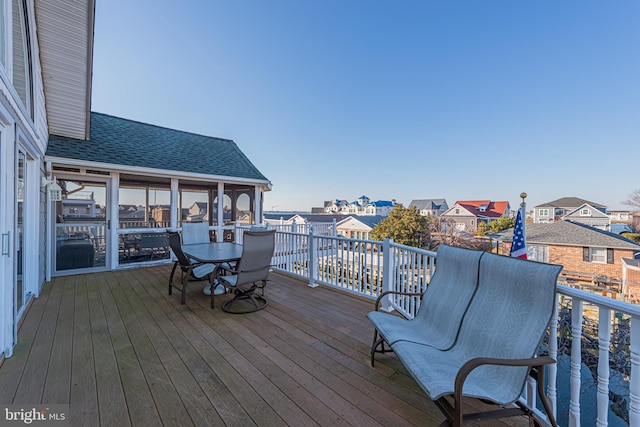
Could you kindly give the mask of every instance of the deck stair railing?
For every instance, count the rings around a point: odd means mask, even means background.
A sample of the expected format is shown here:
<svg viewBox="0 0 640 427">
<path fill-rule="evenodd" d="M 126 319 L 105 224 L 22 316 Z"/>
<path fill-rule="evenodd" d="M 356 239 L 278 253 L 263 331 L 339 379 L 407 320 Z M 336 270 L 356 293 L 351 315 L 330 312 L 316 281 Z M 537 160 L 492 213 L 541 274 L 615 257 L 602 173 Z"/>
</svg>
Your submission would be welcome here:
<svg viewBox="0 0 640 427">
<path fill-rule="evenodd" d="M 560 425 L 575 427 L 583 425 L 612 426 L 623 425 L 640 426 L 640 309 L 637 305 L 605 297 L 559 284 L 557 296 L 557 322 L 551 322 L 549 336 L 541 349 L 559 362 L 548 367 L 546 391 Z M 311 226 L 306 233 L 283 231 L 276 232 L 276 248 L 272 262 L 274 270 L 303 278 L 312 288 L 320 285 L 329 286 L 374 299 L 384 290 L 406 290 L 420 292 L 425 289 L 435 269 L 435 253 L 394 243 L 390 238 L 382 242 L 316 234 Z M 411 318 L 417 311 L 420 301 L 416 298 L 390 299 L 383 304 L 385 310 L 396 310 Z M 535 382 L 527 386 L 523 399 L 527 399 L 530 405 L 535 406 Z"/>
</svg>

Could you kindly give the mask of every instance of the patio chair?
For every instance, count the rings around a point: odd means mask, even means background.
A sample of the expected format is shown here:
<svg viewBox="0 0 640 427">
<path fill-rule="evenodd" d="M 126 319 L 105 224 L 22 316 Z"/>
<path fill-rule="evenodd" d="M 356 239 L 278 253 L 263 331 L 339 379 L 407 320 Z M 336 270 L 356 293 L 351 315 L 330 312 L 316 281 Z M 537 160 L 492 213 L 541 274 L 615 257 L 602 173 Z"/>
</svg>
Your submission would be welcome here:
<svg viewBox="0 0 640 427">
<path fill-rule="evenodd" d="M 397 291 L 384 291 L 378 298 L 375 305 L 375 310 L 366 315 L 375 328 L 373 341 L 370 352 L 371 366 L 375 364 L 374 353 L 385 353 L 393 350 L 385 348 L 385 344 L 390 346 L 400 340 L 412 341 L 432 346 L 440 350 L 447 350 L 454 344 L 464 315 L 477 288 L 479 269 L 479 261 L 485 252 L 441 244 L 438 249 L 436 260 L 436 270 L 426 289 L 422 294 Z M 383 297 L 392 294 L 408 297 L 420 297 L 420 306 L 414 318 L 410 320 L 378 310 Z"/>
<path fill-rule="evenodd" d="M 182 227 L 182 245 L 205 243 L 210 243 L 209 228 L 209 224 L 206 222 L 183 222 Z"/>
<path fill-rule="evenodd" d="M 442 351 L 430 346 L 404 340 L 395 342 L 392 347 L 396 354 L 414 378 L 447 418 L 448 425 L 461 426 L 464 421 L 525 415 L 529 417 L 530 424 L 539 423 L 531 409 L 519 400 L 530 372 L 534 373 L 538 381 L 538 394 L 551 424 L 557 426 L 544 392 L 544 365 L 556 362 L 549 356 L 536 357 L 537 351 L 553 315 L 555 303 L 557 278 L 562 266 L 523 260 L 485 252 L 480 261 L 479 285 L 462 321 L 456 342 L 449 350 Z M 477 398 L 508 407 L 483 413 L 463 414 L 463 396 Z M 517 407 L 510 407 L 510 403 L 515 403 Z"/>
<path fill-rule="evenodd" d="M 176 260 L 173 266 L 169 280 L 168 294 L 172 295 L 172 289 L 175 288 L 181 291 L 181 304 L 185 304 L 186 298 L 186 286 L 190 279 L 203 280 L 208 279 L 211 284 L 213 280 L 213 274 L 216 267 L 214 264 L 206 263 L 198 263 L 191 260 L 186 256 L 182 249 L 180 234 L 171 232 L 169 235 L 169 245 L 175 256 Z M 173 284 L 174 275 L 178 266 L 180 267 L 181 275 L 180 286 Z"/>
<path fill-rule="evenodd" d="M 275 246 L 275 229 L 265 231 L 245 231 L 242 256 L 234 269 L 227 270 L 232 275 L 219 277 L 219 282 L 234 293 L 234 298 L 221 305 L 223 310 L 230 313 L 247 313 L 257 311 L 266 307 L 267 302 L 264 296 L 264 288 L 267 282 L 272 258 Z M 261 295 L 257 295 L 257 290 L 261 290 Z"/>
</svg>

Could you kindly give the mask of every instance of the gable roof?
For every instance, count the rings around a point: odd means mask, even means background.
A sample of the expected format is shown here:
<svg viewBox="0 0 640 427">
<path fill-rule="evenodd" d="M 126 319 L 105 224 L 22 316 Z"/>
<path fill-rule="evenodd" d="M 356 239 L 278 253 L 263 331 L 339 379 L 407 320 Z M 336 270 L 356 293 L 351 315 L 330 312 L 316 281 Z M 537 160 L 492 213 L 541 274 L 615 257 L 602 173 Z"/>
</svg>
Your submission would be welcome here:
<svg viewBox="0 0 640 427">
<path fill-rule="evenodd" d="M 597 208 L 586 203 L 574 209 L 565 214 L 563 218 L 578 217 L 582 216 L 578 213 L 585 208 L 590 208 L 591 213 L 587 218 L 597 218 L 610 219 L 610 217 L 606 214 Z"/>
<path fill-rule="evenodd" d="M 583 224 L 572 221 L 567 220 L 550 223 L 537 223 L 527 224 L 525 230 L 527 243 L 590 247 L 600 247 L 635 250 L 640 252 L 640 245 L 617 234 L 602 230 Z M 493 234 L 490 236 L 506 241 L 512 241 L 513 229 L 498 233 Z"/>
<path fill-rule="evenodd" d="M 489 200 L 472 200 L 470 201 L 457 201 L 454 206 L 459 205 L 468 211 L 473 215 L 477 217 L 498 218 L 504 215 L 508 215 L 510 212 L 506 212 L 509 206 L 508 201 L 501 201 L 493 202 Z M 484 211 L 479 210 L 481 207 L 485 207 Z M 454 208 L 450 208 L 448 212 Z"/>
<path fill-rule="evenodd" d="M 535 208 L 542 207 L 553 207 L 569 209 L 581 207 L 584 204 L 588 204 L 594 207 L 599 209 L 606 208 L 606 206 L 596 203 L 591 202 L 580 198 L 574 197 L 565 197 L 550 202 L 544 203 L 540 205 L 535 206 Z"/>
<path fill-rule="evenodd" d="M 160 171 L 173 171 L 250 179 L 268 182 L 267 178 L 257 169 L 232 140 L 222 139 L 181 131 L 98 113 L 91 112 L 91 136 L 89 140 L 77 139 L 54 135 L 50 135 L 46 156 L 100 163 L 116 166 L 126 166 L 156 169 Z"/>
<path fill-rule="evenodd" d="M 344 218 L 337 223 L 337 227 L 338 226 L 352 219 L 359 222 L 368 227 L 372 228 L 379 224 L 383 220 L 388 217 L 384 216 L 378 215 L 359 216 L 361 215 L 349 215 Z"/>
<path fill-rule="evenodd" d="M 411 201 L 408 207 L 415 206 L 419 210 L 437 210 L 441 208 L 441 206 L 446 205 L 446 199 L 416 199 Z"/>
</svg>

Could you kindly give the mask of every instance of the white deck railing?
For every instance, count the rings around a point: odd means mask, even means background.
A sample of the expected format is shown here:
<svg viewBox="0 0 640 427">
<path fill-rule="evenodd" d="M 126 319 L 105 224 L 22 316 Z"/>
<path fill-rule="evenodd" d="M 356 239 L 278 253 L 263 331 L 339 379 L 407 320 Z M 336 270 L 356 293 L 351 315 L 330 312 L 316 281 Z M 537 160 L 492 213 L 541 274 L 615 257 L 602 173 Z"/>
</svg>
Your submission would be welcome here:
<svg viewBox="0 0 640 427">
<path fill-rule="evenodd" d="M 623 425 L 640 426 L 640 307 L 558 284 L 557 311 L 559 321 L 550 324 L 550 336 L 557 339 L 547 340 L 545 346 L 558 363 L 549 367 L 547 373 L 547 393 L 560 425 L 579 426 L 583 425 L 614 426 Z M 375 299 L 382 290 L 400 290 L 420 293 L 425 289 L 435 268 L 435 253 L 394 243 L 390 239 L 383 242 L 316 235 L 312 226 L 307 234 L 282 231 L 276 232 L 276 248 L 272 263 L 275 270 L 303 278 L 312 287 L 320 285 L 330 286 Z M 406 316 L 411 317 L 418 311 L 419 298 L 393 298 L 383 302 L 383 309 L 401 311 Z M 529 402 L 535 405 L 534 384 L 527 387 Z"/>
</svg>

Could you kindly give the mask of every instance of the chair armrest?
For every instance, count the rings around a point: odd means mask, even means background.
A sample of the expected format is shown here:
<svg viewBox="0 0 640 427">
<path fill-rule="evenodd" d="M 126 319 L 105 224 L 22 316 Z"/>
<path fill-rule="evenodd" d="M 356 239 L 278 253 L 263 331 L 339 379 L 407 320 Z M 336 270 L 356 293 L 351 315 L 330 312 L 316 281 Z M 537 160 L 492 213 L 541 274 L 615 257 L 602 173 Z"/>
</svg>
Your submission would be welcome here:
<svg viewBox="0 0 640 427">
<path fill-rule="evenodd" d="M 423 294 L 421 293 L 415 293 L 399 291 L 383 291 L 378 297 L 375 302 L 374 311 L 379 311 L 379 308 L 381 300 L 384 296 L 391 294 L 401 295 L 408 296 L 420 296 Z"/>
<path fill-rule="evenodd" d="M 476 368 L 483 365 L 517 366 L 526 366 L 538 368 L 550 364 L 556 363 L 556 360 L 548 356 L 541 356 L 532 358 L 518 359 L 480 358 L 475 358 L 470 360 L 463 365 L 458 372 L 455 379 L 454 390 L 454 398 L 456 402 L 461 402 L 464 382 L 470 373 Z"/>
</svg>

